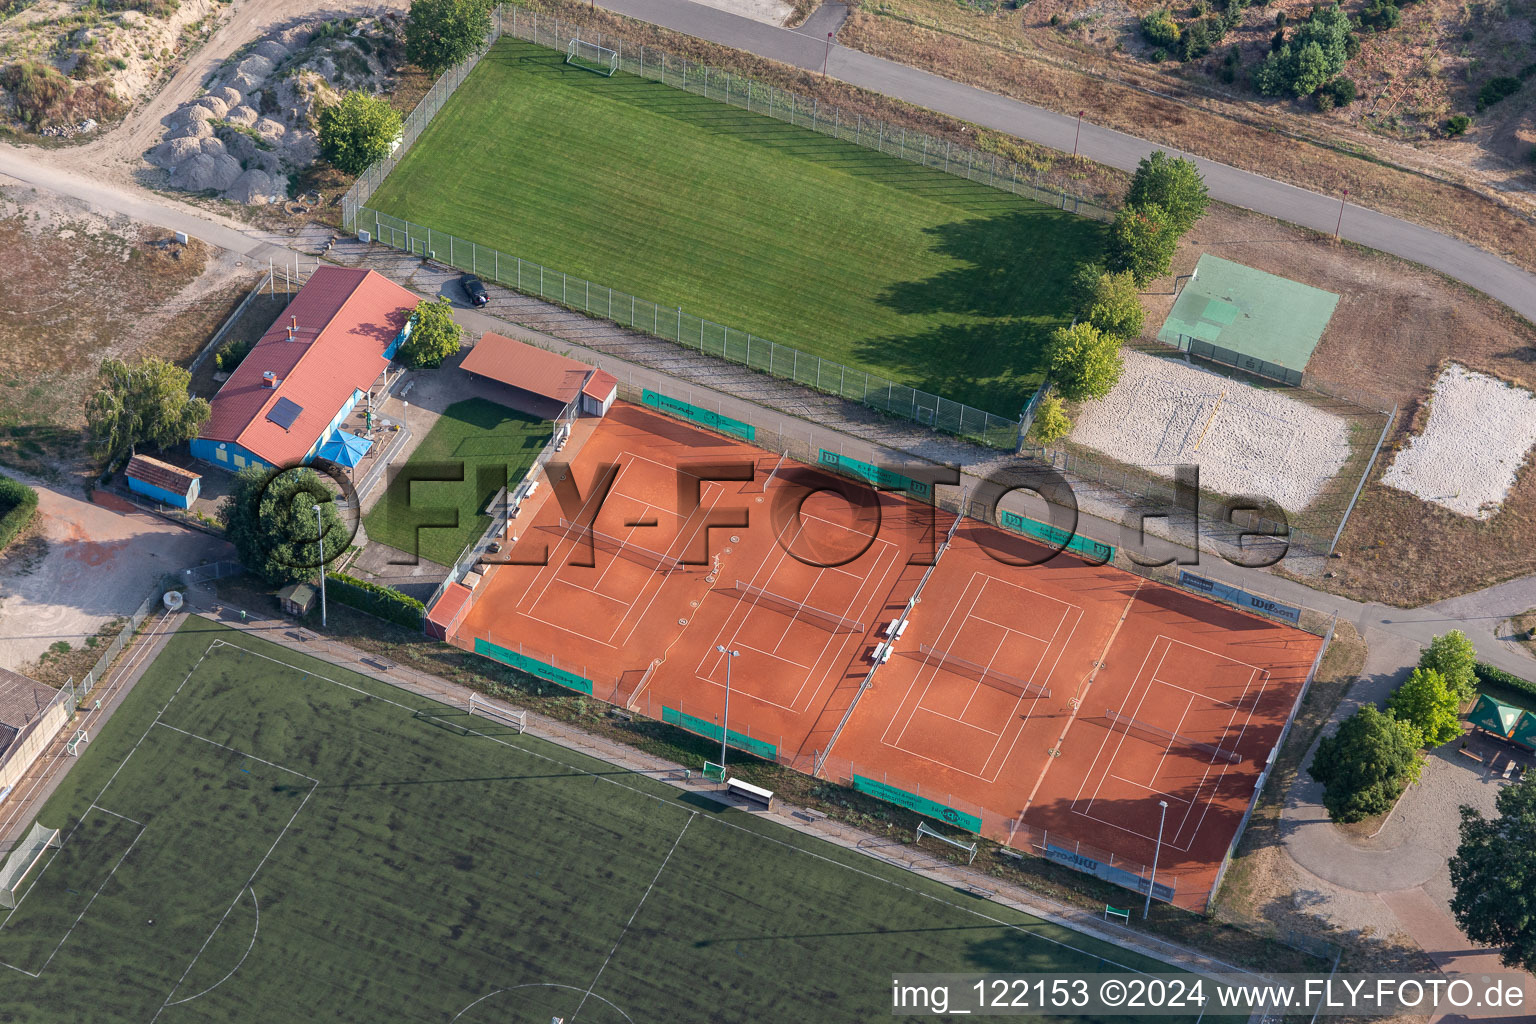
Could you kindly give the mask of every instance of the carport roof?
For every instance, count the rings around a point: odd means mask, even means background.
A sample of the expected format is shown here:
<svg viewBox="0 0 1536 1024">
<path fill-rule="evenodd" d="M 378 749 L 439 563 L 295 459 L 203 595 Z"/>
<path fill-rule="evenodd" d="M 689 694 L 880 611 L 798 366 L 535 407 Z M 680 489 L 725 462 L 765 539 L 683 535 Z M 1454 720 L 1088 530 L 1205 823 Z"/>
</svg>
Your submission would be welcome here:
<svg viewBox="0 0 1536 1024">
<path fill-rule="evenodd" d="M 56 695 L 57 691 L 20 674 L 0 668 L 0 752 L 4 751 L 16 734 L 42 714 Z"/>
<path fill-rule="evenodd" d="M 585 363 L 488 331 L 463 359 L 461 366 L 465 371 L 553 400 L 565 405 L 573 401 L 586 385 L 590 376 L 597 372 Z"/>
</svg>

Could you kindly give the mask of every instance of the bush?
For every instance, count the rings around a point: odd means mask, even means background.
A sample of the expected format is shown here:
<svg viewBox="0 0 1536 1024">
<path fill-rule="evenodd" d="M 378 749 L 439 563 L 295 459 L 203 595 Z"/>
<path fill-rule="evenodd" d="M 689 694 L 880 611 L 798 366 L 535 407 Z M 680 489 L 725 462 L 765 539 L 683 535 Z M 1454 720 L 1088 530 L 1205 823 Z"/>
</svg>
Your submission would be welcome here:
<svg viewBox="0 0 1536 1024">
<path fill-rule="evenodd" d="M 256 342 L 252 339 L 237 339 L 227 343 L 218 350 L 215 355 L 215 364 L 218 371 L 226 373 L 232 373 L 249 353 Z"/>
<path fill-rule="evenodd" d="M 1320 89 L 1313 97 L 1315 103 L 1319 111 L 1325 113 L 1333 111 L 1335 104 L 1332 94 L 1325 89 Z"/>
<path fill-rule="evenodd" d="M 1448 685 L 1443 675 L 1434 669 L 1416 668 L 1388 699 L 1388 709 L 1400 720 L 1412 726 L 1418 734 L 1421 746 L 1433 748 L 1451 741 L 1461 735 L 1457 695 Z"/>
<path fill-rule="evenodd" d="M 1145 287 L 1151 280 L 1169 273 L 1180 235 L 1170 224 L 1166 212 L 1157 203 L 1144 207 L 1126 206 L 1117 214 L 1112 225 L 1106 265 L 1113 271 L 1128 271 L 1138 287 Z"/>
<path fill-rule="evenodd" d="M 1389 0 L 1372 0 L 1369 4 L 1361 13 L 1359 17 L 1361 25 L 1384 31 L 1398 26 L 1401 21 L 1401 13 L 1399 8 Z"/>
<path fill-rule="evenodd" d="M 1446 123 L 1445 128 L 1446 134 L 1453 137 L 1463 135 L 1472 122 L 1470 116 L 1458 114 L 1451 117 Z"/>
<path fill-rule="evenodd" d="M 433 300 L 420 300 L 412 318 L 410 334 L 397 352 L 399 361 L 413 368 L 435 368 L 459 350 L 462 328 L 453 317 L 451 302 L 444 298 Z"/>
<path fill-rule="evenodd" d="M 1352 79 L 1341 76 L 1334 79 L 1325 86 L 1325 91 L 1331 95 L 1334 105 L 1341 107 L 1347 106 L 1357 98 L 1357 87 Z"/>
<path fill-rule="evenodd" d="M 422 602 L 391 588 L 382 586 L 344 574 L 328 574 L 326 581 L 329 596 L 342 603 L 374 616 L 414 630 L 422 630 L 426 609 Z"/>
<path fill-rule="evenodd" d="M 1536 682 L 1517 676 L 1485 663 L 1478 662 L 1473 665 L 1474 678 L 1480 686 L 1496 685 L 1526 696 L 1536 699 Z"/>
<path fill-rule="evenodd" d="M 1220 16 L 1211 16 L 1187 26 L 1179 42 L 1179 56 L 1182 61 L 1192 61 L 1208 54 L 1214 47 L 1220 43 L 1227 30 L 1227 23 Z"/>
<path fill-rule="evenodd" d="M 1144 324 L 1145 313 L 1134 281 L 1128 272 L 1112 273 L 1101 273 L 1093 284 L 1084 304 L 1087 322 L 1103 333 L 1119 340 L 1135 338 L 1140 335 Z"/>
<path fill-rule="evenodd" d="M 1178 45 L 1180 38 L 1180 30 L 1167 7 L 1152 12 L 1144 17 L 1141 22 L 1142 33 L 1149 42 L 1160 48 L 1172 48 Z"/>
<path fill-rule="evenodd" d="M 8 547 L 15 539 L 32 522 L 38 503 L 38 495 L 34 489 L 11 478 L 0 476 L 0 552 Z"/>
<path fill-rule="evenodd" d="M 318 138 L 321 155 L 336 168 L 346 174 L 358 174 L 375 162 L 388 155 L 392 146 L 403 130 L 402 116 L 385 99 L 356 91 L 346 93 L 339 102 L 321 110 L 318 119 Z"/>
<path fill-rule="evenodd" d="M 1521 78 L 1510 76 L 1499 76 L 1489 80 L 1480 88 L 1477 98 L 1477 110 L 1481 111 L 1491 105 L 1501 101 L 1519 91 L 1522 85 Z"/>
<path fill-rule="evenodd" d="M 1064 404 L 1058 396 L 1052 394 L 1045 397 L 1037 408 L 1035 418 L 1028 435 L 1033 440 L 1042 444 L 1049 444 L 1065 436 L 1070 432 L 1072 424 L 1064 409 Z"/>
<path fill-rule="evenodd" d="M 1323 803 L 1333 821 L 1349 823 L 1389 810 L 1408 783 L 1416 780 L 1421 768 L 1417 731 L 1389 714 L 1384 714 L 1372 705 L 1366 705 L 1342 723 L 1336 733 L 1322 739 L 1309 769 L 1312 776 L 1324 785 Z"/>
<path fill-rule="evenodd" d="M 1069 327 L 1056 328 L 1045 346 L 1044 358 L 1057 391 L 1064 398 L 1074 401 L 1103 398 L 1114 388 L 1124 368 L 1118 339 L 1104 334 L 1090 324 L 1079 323 Z"/>
<path fill-rule="evenodd" d="M 1276 33 L 1275 45 L 1254 74 L 1254 87 L 1263 95 L 1276 96 L 1289 95 L 1300 97 L 1313 93 L 1325 82 L 1341 71 L 1349 57 L 1350 41 L 1353 37 L 1348 18 L 1335 3 L 1327 8 L 1314 8 L 1307 20 L 1297 24 L 1287 41 L 1283 29 Z"/>
</svg>

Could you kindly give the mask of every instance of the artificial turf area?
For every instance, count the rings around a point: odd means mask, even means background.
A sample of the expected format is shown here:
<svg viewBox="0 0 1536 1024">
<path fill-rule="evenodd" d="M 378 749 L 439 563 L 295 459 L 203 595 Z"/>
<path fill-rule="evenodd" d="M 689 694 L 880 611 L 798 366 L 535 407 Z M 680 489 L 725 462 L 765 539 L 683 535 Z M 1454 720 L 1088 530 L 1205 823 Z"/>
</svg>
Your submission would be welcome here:
<svg viewBox="0 0 1536 1024">
<path fill-rule="evenodd" d="M 452 565 L 466 546 L 481 535 L 492 521 L 483 512 L 491 498 L 503 487 L 520 482 L 552 435 L 553 424 L 478 397 L 449 405 L 403 465 L 392 471 L 385 491 L 363 521 L 370 539 L 443 565 Z"/>
<path fill-rule="evenodd" d="M 565 64 L 563 54 L 504 37 L 478 65 L 368 204 L 381 211 L 616 289 L 1001 415 L 1015 417 L 1040 381 L 1040 349 L 1050 329 L 1071 320 L 1070 278 L 1079 266 L 1102 256 L 1104 225 L 1009 193 L 633 75 L 602 76 Z"/>
<path fill-rule="evenodd" d="M 647 1022 L 876 1021 L 890 1018 L 891 972 L 1152 969 L 1153 962 L 708 801 L 198 617 L 190 617 L 79 759 L 39 817 L 66 837 L 25 880 L 20 904 L 0 920 L 0 984 L 0 1019 L 38 1024 L 81 1021 L 191 1022 L 382 1021 L 617 1024 Z"/>
</svg>

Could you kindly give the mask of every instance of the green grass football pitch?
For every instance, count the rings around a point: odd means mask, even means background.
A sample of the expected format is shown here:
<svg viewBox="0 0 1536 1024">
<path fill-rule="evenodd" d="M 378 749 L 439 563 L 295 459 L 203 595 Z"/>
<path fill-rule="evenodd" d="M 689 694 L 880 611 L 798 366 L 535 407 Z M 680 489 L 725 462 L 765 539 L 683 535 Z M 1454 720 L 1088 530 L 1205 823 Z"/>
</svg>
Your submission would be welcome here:
<svg viewBox="0 0 1536 1024">
<path fill-rule="evenodd" d="M 1151 961 L 697 797 L 194 616 L 186 623 L 75 765 L 39 817 L 67 837 L 27 878 L 18 908 L 0 920 L 0 1018 L 19 1021 L 254 1022 L 295 1021 L 578 1022 L 888 1020 L 891 972 L 1157 969 Z"/>
<path fill-rule="evenodd" d="M 1068 280 L 1079 266 L 1101 257 L 1105 226 L 993 188 L 625 73 L 608 78 L 564 64 L 560 53 L 504 37 L 478 65 L 368 204 L 378 210 L 649 300 L 999 414 L 1015 417 L 1040 380 L 1040 349 L 1049 330 L 1072 319 Z"/>
<path fill-rule="evenodd" d="M 491 519 L 482 513 L 489 501 L 502 487 L 520 482 L 552 435 L 553 424 L 476 397 L 452 404 L 442 413 L 403 466 L 392 472 L 385 492 L 363 520 L 370 539 L 443 565 L 452 565 L 463 549 L 489 527 Z"/>
</svg>

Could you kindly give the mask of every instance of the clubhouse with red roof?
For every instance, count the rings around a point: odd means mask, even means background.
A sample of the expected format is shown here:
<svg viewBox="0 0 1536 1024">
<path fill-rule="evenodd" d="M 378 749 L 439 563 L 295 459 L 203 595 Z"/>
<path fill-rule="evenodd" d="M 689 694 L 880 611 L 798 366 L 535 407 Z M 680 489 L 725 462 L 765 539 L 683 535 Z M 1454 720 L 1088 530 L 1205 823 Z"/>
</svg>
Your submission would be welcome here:
<svg viewBox="0 0 1536 1024">
<path fill-rule="evenodd" d="M 391 360 L 408 335 L 417 297 L 374 271 L 325 265 L 318 267 L 277 320 L 249 352 L 211 401 L 212 415 L 199 437 L 191 442 L 191 455 L 203 461 L 235 472 L 247 466 L 284 467 L 311 461 L 329 439 L 352 449 L 367 442 L 339 430 L 342 423 L 387 370 Z"/>
</svg>

